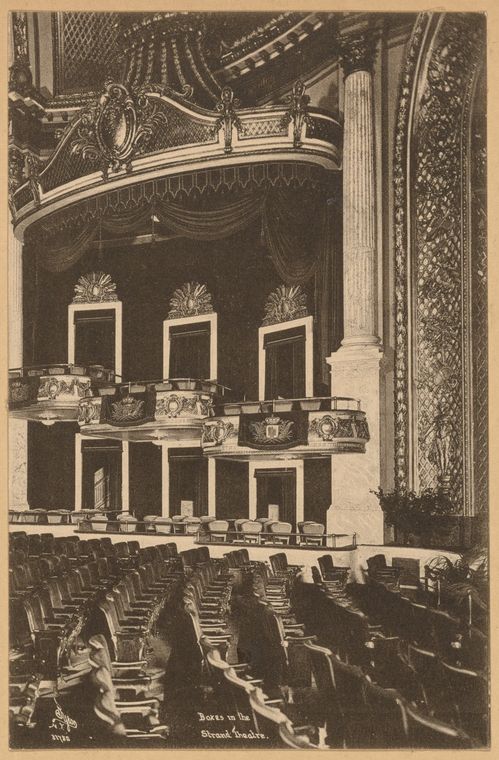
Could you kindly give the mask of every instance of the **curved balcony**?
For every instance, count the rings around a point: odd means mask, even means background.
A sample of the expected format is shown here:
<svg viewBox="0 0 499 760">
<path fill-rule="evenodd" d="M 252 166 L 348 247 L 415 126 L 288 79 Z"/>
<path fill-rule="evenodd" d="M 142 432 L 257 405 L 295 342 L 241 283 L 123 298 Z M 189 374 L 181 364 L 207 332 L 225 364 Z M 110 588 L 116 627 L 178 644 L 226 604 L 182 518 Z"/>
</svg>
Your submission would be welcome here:
<svg viewBox="0 0 499 760">
<path fill-rule="evenodd" d="M 97 388 L 95 393 L 88 394 L 79 401 L 78 421 L 81 433 L 93 436 L 139 442 L 150 442 L 159 443 L 166 440 L 192 440 L 199 441 L 204 420 L 212 414 L 214 404 L 220 400 L 227 389 L 214 382 L 188 378 L 177 378 L 151 382 L 137 382 L 105 388 Z"/>
<path fill-rule="evenodd" d="M 243 461 L 257 458 L 287 459 L 326 456 L 337 453 L 350 452 L 364 453 L 369 437 L 369 431 L 365 413 L 360 409 L 360 401 L 351 398 L 337 397 L 309 398 L 224 404 L 216 409 L 216 416 L 204 422 L 201 443 L 204 453 L 207 457 L 229 458 Z"/>
<path fill-rule="evenodd" d="M 175 197 L 183 178 L 203 171 L 202 183 L 207 184 L 209 171 L 222 172 L 228 169 L 232 176 L 230 182 L 234 186 L 239 172 L 249 165 L 258 165 L 258 176 L 269 172 L 268 181 L 271 185 L 281 173 L 284 181 L 292 181 L 298 168 L 316 175 L 340 170 L 342 157 L 342 128 L 339 122 L 320 109 L 309 108 L 303 85 L 296 87 L 287 105 L 255 108 L 240 108 L 230 88 L 223 88 L 220 101 L 210 110 L 200 107 L 168 88 L 150 85 L 135 90 L 119 83 L 107 83 L 99 99 L 76 117 L 68 127 L 53 154 L 43 166 L 31 165 L 28 181 L 15 189 L 11 199 L 16 235 L 20 238 L 31 223 L 68 206 L 87 214 L 86 202 L 95 196 L 104 196 L 114 204 L 121 203 L 114 194 L 122 192 L 149 199 L 152 187 L 160 197 Z M 248 179 L 241 176 L 241 186 L 246 187 Z"/>
<path fill-rule="evenodd" d="M 77 420 L 79 403 L 86 395 L 114 386 L 115 376 L 114 372 L 97 365 L 87 366 L 71 365 L 62 363 L 40 366 L 31 366 L 9 370 L 9 413 L 12 417 L 41 422 L 46 425 L 51 425 L 57 422 L 73 422 Z"/>
</svg>

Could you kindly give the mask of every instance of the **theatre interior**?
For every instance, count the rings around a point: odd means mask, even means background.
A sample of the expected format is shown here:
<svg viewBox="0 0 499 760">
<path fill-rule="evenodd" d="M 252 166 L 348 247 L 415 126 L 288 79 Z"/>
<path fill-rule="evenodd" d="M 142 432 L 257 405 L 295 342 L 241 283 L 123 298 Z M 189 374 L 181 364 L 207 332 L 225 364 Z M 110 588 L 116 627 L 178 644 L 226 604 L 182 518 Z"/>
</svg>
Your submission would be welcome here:
<svg viewBox="0 0 499 760">
<path fill-rule="evenodd" d="M 242 12 L 14 12 L 9 15 L 8 336 L 9 479 L 10 747 L 17 748 L 481 748 L 489 746 L 489 720 L 486 102 L 486 22 L 480 13 Z"/>
</svg>

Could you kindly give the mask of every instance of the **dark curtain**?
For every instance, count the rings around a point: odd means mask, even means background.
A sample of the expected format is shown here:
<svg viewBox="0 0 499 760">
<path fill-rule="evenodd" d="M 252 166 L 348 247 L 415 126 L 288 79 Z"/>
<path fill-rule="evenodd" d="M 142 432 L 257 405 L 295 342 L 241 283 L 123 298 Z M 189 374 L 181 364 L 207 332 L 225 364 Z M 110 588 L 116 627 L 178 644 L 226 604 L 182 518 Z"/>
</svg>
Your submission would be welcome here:
<svg viewBox="0 0 499 760">
<path fill-rule="evenodd" d="M 70 268 L 77 262 L 97 236 L 105 233 L 130 235 L 148 229 L 153 213 L 165 230 L 187 238 L 208 241 L 229 237 L 261 219 L 263 239 L 277 273 L 286 285 L 303 285 L 314 276 L 317 311 L 317 348 L 321 357 L 328 356 L 336 339 L 332 333 L 339 330 L 333 323 L 333 315 L 341 313 L 341 306 L 336 302 L 341 295 L 336 291 L 340 286 L 337 262 L 331 263 L 333 248 L 338 249 L 335 239 L 334 207 L 327 202 L 323 193 L 308 189 L 294 188 L 280 189 L 268 188 L 250 191 L 236 199 L 216 198 L 195 206 L 154 199 L 134 210 L 124 210 L 85 222 L 77 232 L 73 229 L 48 237 L 48 227 L 41 227 L 41 234 L 32 233 L 30 243 L 39 252 L 40 264 L 50 272 L 61 272 Z M 321 381 L 329 384 L 329 370 L 321 359 Z M 331 303 L 333 289 L 335 294 Z"/>
<path fill-rule="evenodd" d="M 268 513 L 268 503 L 279 504 L 279 521 L 290 522 L 295 532 L 296 528 L 296 476 L 295 471 L 280 471 L 270 472 L 263 470 L 256 470 L 255 475 L 257 482 L 257 517 L 267 517 Z"/>
</svg>

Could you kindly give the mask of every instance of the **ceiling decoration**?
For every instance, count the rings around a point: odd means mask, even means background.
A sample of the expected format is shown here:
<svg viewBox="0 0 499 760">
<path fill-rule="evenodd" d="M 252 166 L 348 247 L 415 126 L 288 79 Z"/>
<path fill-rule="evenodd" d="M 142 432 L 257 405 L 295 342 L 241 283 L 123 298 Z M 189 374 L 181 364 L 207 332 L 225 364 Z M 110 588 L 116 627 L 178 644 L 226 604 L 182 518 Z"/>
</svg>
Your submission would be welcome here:
<svg viewBox="0 0 499 760">
<path fill-rule="evenodd" d="M 120 40 L 124 61 L 123 78 L 128 85 L 137 87 L 148 81 L 153 81 L 177 91 L 200 106 L 211 107 L 219 101 L 222 84 L 213 73 L 205 51 L 205 41 L 207 33 L 206 14 L 181 12 L 166 12 L 143 14 L 125 14 L 120 18 L 122 29 Z"/>
</svg>

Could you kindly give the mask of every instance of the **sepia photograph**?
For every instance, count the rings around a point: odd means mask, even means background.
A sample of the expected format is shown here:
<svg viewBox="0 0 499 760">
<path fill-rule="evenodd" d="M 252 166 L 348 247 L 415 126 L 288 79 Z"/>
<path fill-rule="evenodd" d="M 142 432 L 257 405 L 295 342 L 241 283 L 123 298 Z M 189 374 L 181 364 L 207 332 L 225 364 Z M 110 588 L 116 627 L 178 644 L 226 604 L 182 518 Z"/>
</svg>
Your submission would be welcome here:
<svg viewBox="0 0 499 760">
<path fill-rule="evenodd" d="M 490 749 L 489 422 L 487 239 L 487 14 L 481 10 L 390 12 L 336 10 L 141 10 L 42 10 L 15 10 L 3 15 L 8 28 L 7 195 L 8 389 L 8 626 L 8 731 L 11 750 L 143 749 L 257 750 Z"/>
</svg>

